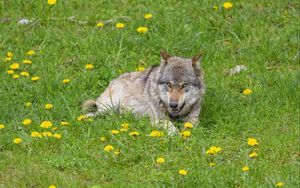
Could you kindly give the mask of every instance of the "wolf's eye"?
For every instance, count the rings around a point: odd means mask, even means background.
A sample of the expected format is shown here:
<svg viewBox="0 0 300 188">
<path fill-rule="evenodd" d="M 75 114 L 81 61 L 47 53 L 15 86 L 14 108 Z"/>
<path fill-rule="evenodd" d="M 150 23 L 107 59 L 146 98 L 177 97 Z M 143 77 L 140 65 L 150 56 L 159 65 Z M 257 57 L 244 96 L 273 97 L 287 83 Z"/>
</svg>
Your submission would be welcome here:
<svg viewBox="0 0 300 188">
<path fill-rule="evenodd" d="M 188 86 L 187 82 L 186 84 L 185 82 L 182 86 L 182 88 L 184 88 Z"/>
<path fill-rule="evenodd" d="M 172 86 L 171 82 L 167 82 L 167 84 L 166 82 L 167 86 L 171 88 Z"/>
</svg>

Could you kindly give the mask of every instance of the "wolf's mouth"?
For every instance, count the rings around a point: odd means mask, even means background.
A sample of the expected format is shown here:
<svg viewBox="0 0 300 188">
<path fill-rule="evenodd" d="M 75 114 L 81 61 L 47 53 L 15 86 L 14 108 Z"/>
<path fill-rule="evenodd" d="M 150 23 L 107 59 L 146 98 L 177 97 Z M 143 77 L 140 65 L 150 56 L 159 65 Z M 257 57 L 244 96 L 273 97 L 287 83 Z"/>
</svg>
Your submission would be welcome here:
<svg viewBox="0 0 300 188">
<path fill-rule="evenodd" d="M 172 114 L 176 115 L 179 114 L 184 107 L 185 105 L 185 103 L 183 103 L 180 108 L 171 108 L 171 110 Z"/>
</svg>

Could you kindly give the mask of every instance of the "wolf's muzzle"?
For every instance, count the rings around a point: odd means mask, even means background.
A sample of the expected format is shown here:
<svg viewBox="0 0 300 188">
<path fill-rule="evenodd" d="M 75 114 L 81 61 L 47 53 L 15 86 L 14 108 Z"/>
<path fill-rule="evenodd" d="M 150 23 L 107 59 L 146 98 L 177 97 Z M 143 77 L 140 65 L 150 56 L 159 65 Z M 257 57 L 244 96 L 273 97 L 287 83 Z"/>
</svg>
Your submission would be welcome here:
<svg viewBox="0 0 300 188">
<path fill-rule="evenodd" d="M 178 102 L 174 101 L 170 101 L 169 105 L 171 107 L 169 108 L 176 109 L 178 106 Z"/>
</svg>

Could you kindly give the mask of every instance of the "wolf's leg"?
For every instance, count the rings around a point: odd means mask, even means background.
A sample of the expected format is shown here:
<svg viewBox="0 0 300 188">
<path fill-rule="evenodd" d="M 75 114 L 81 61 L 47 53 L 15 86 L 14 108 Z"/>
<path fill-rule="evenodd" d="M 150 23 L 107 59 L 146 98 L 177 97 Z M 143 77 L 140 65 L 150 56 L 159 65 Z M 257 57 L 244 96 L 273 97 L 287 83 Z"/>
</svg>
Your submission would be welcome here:
<svg viewBox="0 0 300 188">
<path fill-rule="evenodd" d="M 158 110 L 151 105 L 150 105 L 146 114 L 150 117 L 151 124 L 157 127 L 161 127 L 168 131 L 168 135 L 174 135 L 179 132 L 178 131 L 176 127 L 174 126 L 172 122 L 166 119 L 166 117 L 162 117 L 158 112 Z"/>
<path fill-rule="evenodd" d="M 110 109 L 112 109 L 118 111 L 121 109 L 122 103 L 127 95 L 125 86 L 120 82 L 114 81 L 116 82 L 111 83 L 111 84 L 100 96 L 95 102 L 97 107 L 97 111 L 92 114 L 95 116 L 101 114 L 106 111 Z"/>
<path fill-rule="evenodd" d="M 121 91 L 123 90 L 122 85 L 115 85 L 117 86 L 111 85 L 113 86 L 109 86 L 96 100 L 88 100 L 84 103 L 83 108 L 84 111 L 89 112 L 85 114 L 87 117 L 93 117 L 99 115 L 103 113 L 109 109 L 119 110 L 121 105 L 120 103 L 123 95 L 125 94 Z"/>
<path fill-rule="evenodd" d="M 192 123 L 195 127 L 199 121 L 199 114 L 201 109 L 200 106 L 197 105 L 198 107 L 192 110 L 192 111 L 184 120 L 184 121 Z"/>
<path fill-rule="evenodd" d="M 198 116 L 194 116 L 188 119 L 190 120 L 186 121 L 189 122 L 193 124 L 195 127 L 198 122 Z"/>
<path fill-rule="evenodd" d="M 152 121 L 152 122 L 155 126 L 164 128 L 168 133 L 168 135 L 172 136 L 178 133 L 178 129 L 174 126 L 172 122 L 168 120 L 160 120 L 156 119 L 158 120 Z"/>
</svg>

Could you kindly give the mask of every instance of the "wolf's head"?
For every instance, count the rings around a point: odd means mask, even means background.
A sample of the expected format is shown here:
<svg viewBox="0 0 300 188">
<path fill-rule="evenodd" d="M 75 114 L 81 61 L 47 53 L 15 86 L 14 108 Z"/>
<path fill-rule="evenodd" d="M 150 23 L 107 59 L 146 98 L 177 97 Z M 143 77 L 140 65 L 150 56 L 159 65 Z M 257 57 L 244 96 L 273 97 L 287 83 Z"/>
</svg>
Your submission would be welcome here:
<svg viewBox="0 0 300 188">
<path fill-rule="evenodd" d="M 190 59 L 183 58 L 170 56 L 165 52 L 161 50 L 161 56 L 160 75 L 158 79 L 158 83 L 160 92 L 160 98 L 169 114 L 170 117 L 175 119 L 183 116 L 187 114 L 191 111 L 193 107 L 201 98 L 204 91 L 204 83 L 202 74 L 200 68 L 201 57 L 202 55 L 201 53 L 197 55 Z"/>
</svg>

